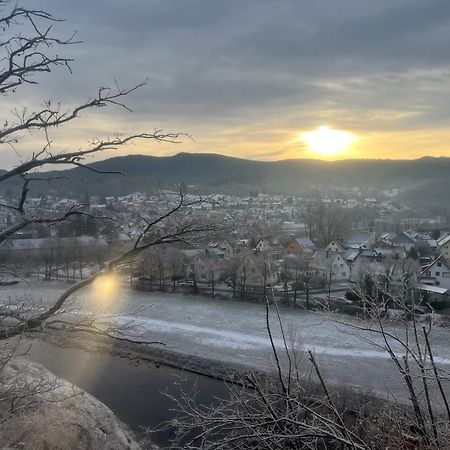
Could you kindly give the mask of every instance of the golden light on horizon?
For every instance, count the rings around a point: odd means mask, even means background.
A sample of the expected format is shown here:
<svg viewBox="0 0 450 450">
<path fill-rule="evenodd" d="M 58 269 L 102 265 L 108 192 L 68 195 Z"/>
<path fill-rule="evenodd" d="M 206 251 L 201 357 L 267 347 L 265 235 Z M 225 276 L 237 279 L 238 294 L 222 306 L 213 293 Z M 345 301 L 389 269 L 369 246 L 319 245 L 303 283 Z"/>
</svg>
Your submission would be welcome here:
<svg viewBox="0 0 450 450">
<path fill-rule="evenodd" d="M 315 130 L 301 134 L 300 140 L 306 143 L 311 150 L 318 156 L 325 158 L 333 158 L 346 152 L 347 150 L 356 139 L 356 138 L 352 133 L 347 131 L 334 129 L 327 126 L 322 126 Z"/>
</svg>

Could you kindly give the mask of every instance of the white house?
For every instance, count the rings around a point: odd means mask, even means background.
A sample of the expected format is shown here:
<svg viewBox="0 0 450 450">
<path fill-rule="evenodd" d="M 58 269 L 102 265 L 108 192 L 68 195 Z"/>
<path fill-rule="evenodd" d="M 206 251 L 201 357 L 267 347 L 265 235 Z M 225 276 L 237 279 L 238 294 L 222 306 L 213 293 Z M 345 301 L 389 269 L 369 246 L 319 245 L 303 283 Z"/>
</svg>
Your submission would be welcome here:
<svg viewBox="0 0 450 450">
<path fill-rule="evenodd" d="M 318 274 L 323 276 L 327 279 L 338 280 L 348 280 L 351 274 L 351 270 L 350 266 L 342 253 L 322 249 L 315 253 L 310 263 L 310 269 Z"/>
<path fill-rule="evenodd" d="M 425 267 L 421 272 L 419 281 L 424 284 L 438 286 L 443 288 L 450 289 L 450 263 L 441 255 L 435 260 L 430 264 Z"/>
<path fill-rule="evenodd" d="M 263 252 L 268 251 L 272 249 L 272 242 L 268 239 L 264 238 L 260 238 L 257 242 L 255 247 L 257 251 Z"/>
<path fill-rule="evenodd" d="M 214 254 L 222 258 L 226 257 L 227 258 L 231 257 L 235 252 L 234 247 L 229 239 L 224 239 L 220 241 L 210 241 L 206 249 L 206 253 Z"/>
<path fill-rule="evenodd" d="M 450 235 L 448 235 L 443 237 L 437 241 L 437 244 L 440 249 L 441 255 L 450 260 Z"/>
</svg>

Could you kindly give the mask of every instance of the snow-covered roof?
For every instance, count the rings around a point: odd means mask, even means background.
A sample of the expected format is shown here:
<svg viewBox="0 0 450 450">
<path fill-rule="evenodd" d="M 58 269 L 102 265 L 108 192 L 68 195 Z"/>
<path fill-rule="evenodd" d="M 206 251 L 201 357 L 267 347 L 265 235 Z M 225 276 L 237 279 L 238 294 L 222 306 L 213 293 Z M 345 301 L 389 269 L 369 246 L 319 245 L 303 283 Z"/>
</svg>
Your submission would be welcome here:
<svg viewBox="0 0 450 450">
<path fill-rule="evenodd" d="M 403 246 L 393 246 L 391 247 L 377 247 L 373 250 L 376 251 L 379 256 L 386 257 L 406 257 L 406 252 Z"/>
<path fill-rule="evenodd" d="M 352 249 L 348 249 L 344 254 L 345 259 L 349 261 L 353 261 L 358 257 L 360 253 L 359 249 L 355 249 L 351 248 Z"/>
<path fill-rule="evenodd" d="M 344 239 L 345 243 L 350 246 L 355 245 L 361 246 L 368 243 L 372 242 L 374 237 L 374 233 L 366 231 L 355 231 L 357 232 L 352 232 L 346 235 Z"/>
<path fill-rule="evenodd" d="M 424 273 L 429 270 L 432 266 L 438 262 L 440 262 L 446 267 L 450 269 L 450 266 L 443 257 L 444 256 L 440 255 L 433 261 L 427 265 L 423 267 L 422 268 L 422 273 Z"/>
<path fill-rule="evenodd" d="M 436 240 L 432 239 L 427 239 L 426 241 L 430 248 L 437 248 L 438 246 L 438 244 Z"/>
<path fill-rule="evenodd" d="M 441 247 L 450 241 L 450 234 L 438 240 L 437 244 Z"/>
<path fill-rule="evenodd" d="M 379 238 L 379 240 L 384 242 L 387 243 L 392 244 L 392 242 L 397 236 L 397 234 L 393 232 L 386 232 L 382 234 L 381 234 Z"/>
<path fill-rule="evenodd" d="M 446 288 L 444 288 L 436 286 L 419 283 L 416 287 L 417 289 L 433 293 L 441 294 L 441 295 L 446 293 L 449 290 Z"/>
<path fill-rule="evenodd" d="M 295 239 L 300 246 L 306 250 L 315 250 L 316 248 L 315 244 L 313 243 L 309 237 L 300 237 Z"/>
<path fill-rule="evenodd" d="M 329 269 L 335 262 L 338 258 L 344 263 L 348 266 L 348 264 L 345 260 L 344 256 L 341 253 L 327 250 L 325 249 L 321 249 L 316 252 L 313 257 L 310 263 L 310 268 L 321 269 Z"/>
<path fill-rule="evenodd" d="M 403 232 L 399 234 L 395 240 L 395 242 L 400 243 L 415 243 L 416 241 L 416 237 L 412 232 L 404 231 Z"/>
</svg>

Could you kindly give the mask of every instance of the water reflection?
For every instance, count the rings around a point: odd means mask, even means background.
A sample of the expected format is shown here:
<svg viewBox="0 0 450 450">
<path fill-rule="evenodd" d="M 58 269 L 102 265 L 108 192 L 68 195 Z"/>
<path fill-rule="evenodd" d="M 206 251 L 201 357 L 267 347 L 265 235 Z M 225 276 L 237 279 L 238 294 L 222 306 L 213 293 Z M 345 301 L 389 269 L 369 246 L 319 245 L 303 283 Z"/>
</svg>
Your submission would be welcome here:
<svg viewBox="0 0 450 450">
<path fill-rule="evenodd" d="M 174 401 L 163 394 L 168 393 L 176 398 L 180 398 L 180 378 L 181 376 L 184 391 L 189 391 L 196 385 L 198 391 L 197 400 L 198 404 L 211 404 L 218 401 L 217 398 L 228 398 L 229 392 L 225 384 L 217 380 L 166 366 L 157 366 L 151 363 L 143 363 L 133 362 L 127 359 L 101 354 L 92 353 L 78 349 L 63 349 L 50 344 L 35 341 L 30 352 L 30 358 L 42 364 L 57 375 L 62 377 L 81 387 L 107 405 L 121 420 L 129 425 L 134 429 L 142 432 L 144 428 L 156 426 L 176 416 Z M 173 435 L 173 430 L 165 430 L 152 434 L 152 440 L 161 446 L 167 445 L 169 440 Z"/>
</svg>

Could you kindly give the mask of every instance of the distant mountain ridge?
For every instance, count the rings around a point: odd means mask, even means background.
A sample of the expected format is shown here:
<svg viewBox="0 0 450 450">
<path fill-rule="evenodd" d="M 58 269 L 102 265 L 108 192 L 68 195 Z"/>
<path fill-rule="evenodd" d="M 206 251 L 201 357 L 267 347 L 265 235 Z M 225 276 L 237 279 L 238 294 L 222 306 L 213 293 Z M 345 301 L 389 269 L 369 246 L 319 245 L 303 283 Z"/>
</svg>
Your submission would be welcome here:
<svg viewBox="0 0 450 450">
<path fill-rule="evenodd" d="M 213 192 L 247 193 L 251 191 L 300 195 L 316 190 L 328 193 L 334 189 L 345 189 L 354 188 L 374 193 L 391 188 L 398 188 L 404 191 L 414 192 L 416 196 L 426 197 L 427 190 L 433 189 L 433 196 L 448 196 L 450 189 L 450 157 L 425 157 L 413 160 L 350 160 L 328 161 L 309 159 L 291 159 L 276 161 L 259 161 L 214 154 L 188 153 L 180 153 L 173 156 L 160 157 L 141 155 L 120 156 L 88 164 L 97 171 L 119 171 L 127 176 L 98 174 L 85 168 L 77 168 L 51 173 L 69 177 L 70 181 L 53 182 L 50 188 L 63 192 L 88 192 L 92 195 L 116 195 L 140 190 L 145 192 L 157 188 L 173 186 L 177 182 L 186 185 L 195 185 L 198 189 Z"/>
<path fill-rule="evenodd" d="M 290 159 L 275 161 L 260 161 L 207 153 L 179 153 L 173 156 L 161 157 L 142 155 L 132 155 L 116 157 L 89 164 L 93 169 L 107 171 L 120 171 L 129 176 L 134 176 L 198 184 L 219 184 L 223 180 L 231 179 L 238 181 L 260 180 L 261 176 L 296 178 L 301 175 L 309 179 L 324 175 L 344 184 L 361 179 L 377 181 L 381 178 L 393 181 L 397 179 L 408 183 L 424 178 L 445 176 L 450 178 L 450 158 L 442 157 L 425 157 L 413 160 L 381 160 L 355 159 L 332 161 L 328 161 L 313 159 Z M 85 177 L 90 173 L 87 169 L 75 168 L 63 172 L 68 176 Z M 239 179 L 245 176 L 246 180 Z"/>
</svg>

